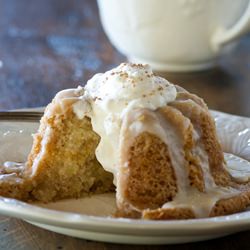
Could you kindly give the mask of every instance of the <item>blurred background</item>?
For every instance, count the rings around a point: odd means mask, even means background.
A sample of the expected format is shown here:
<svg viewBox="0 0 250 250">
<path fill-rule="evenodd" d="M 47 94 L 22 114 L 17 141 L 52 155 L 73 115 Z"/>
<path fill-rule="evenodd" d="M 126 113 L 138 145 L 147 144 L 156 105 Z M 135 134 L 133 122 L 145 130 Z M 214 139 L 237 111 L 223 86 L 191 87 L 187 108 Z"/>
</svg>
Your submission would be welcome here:
<svg viewBox="0 0 250 250">
<path fill-rule="evenodd" d="M 75 87 L 79 85 L 84 85 L 88 79 L 98 72 L 103 72 L 126 60 L 125 56 L 121 54 L 112 46 L 104 32 L 99 17 L 97 3 L 93 0 L 9 0 L 0 0 L 0 110 L 44 106 L 48 104 L 56 93 L 62 89 Z M 234 49 L 219 59 L 217 67 L 210 70 L 193 73 L 174 73 L 158 72 L 169 80 L 180 85 L 204 98 L 210 108 L 240 115 L 250 116 L 250 35 L 245 35 Z"/>
</svg>

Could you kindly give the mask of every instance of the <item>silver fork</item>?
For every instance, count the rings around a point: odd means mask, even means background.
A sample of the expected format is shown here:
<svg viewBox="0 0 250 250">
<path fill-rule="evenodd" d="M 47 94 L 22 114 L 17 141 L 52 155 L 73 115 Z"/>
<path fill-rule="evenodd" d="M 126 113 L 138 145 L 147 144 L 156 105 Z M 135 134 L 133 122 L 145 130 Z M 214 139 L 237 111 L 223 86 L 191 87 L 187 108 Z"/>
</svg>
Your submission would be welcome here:
<svg viewBox="0 0 250 250">
<path fill-rule="evenodd" d="M 0 111 L 0 120 L 17 120 L 21 121 L 22 120 L 28 121 L 29 120 L 35 121 L 39 121 L 43 114 L 43 112 L 39 111 Z"/>
</svg>

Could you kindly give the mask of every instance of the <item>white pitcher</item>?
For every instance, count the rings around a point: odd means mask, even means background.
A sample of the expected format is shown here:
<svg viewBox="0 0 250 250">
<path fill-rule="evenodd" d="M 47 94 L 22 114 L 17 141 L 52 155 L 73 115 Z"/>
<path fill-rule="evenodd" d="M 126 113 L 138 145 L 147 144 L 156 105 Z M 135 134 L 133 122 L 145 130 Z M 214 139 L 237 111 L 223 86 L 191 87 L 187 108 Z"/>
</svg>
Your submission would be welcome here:
<svg viewBox="0 0 250 250">
<path fill-rule="evenodd" d="M 221 53 L 225 44 L 229 43 L 236 40 L 241 36 L 250 31 L 250 0 L 123 0 L 98 0 L 98 5 L 102 23 L 105 31 L 113 45 L 121 52 L 126 55 L 129 61 L 150 64 L 155 70 L 178 71 L 190 71 L 206 69 L 215 65 L 216 59 Z"/>
</svg>

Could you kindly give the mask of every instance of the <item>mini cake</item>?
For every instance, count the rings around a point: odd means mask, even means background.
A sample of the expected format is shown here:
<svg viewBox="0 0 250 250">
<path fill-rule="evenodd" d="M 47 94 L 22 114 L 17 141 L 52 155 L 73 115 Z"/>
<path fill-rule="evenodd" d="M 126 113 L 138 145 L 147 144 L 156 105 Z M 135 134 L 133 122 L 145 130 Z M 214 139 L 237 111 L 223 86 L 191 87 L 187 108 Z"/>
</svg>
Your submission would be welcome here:
<svg viewBox="0 0 250 250">
<path fill-rule="evenodd" d="M 124 63 L 114 69 L 103 74 L 97 74 L 83 87 L 60 91 L 48 106 L 41 121 L 39 131 L 34 137 L 33 146 L 27 161 L 22 167 L 6 165 L 1 168 L 0 189 L 0 195 L 25 200 L 35 200 L 47 202 L 65 198 L 75 198 L 95 193 L 111 192 L 116 187 L 117 216 L 123 217 L 161 220 L 172 219 L 183 219 L 218 216 L 234 213 L 245 209 L 250 203 L 250 183 L 234 179 L 227 170 L 222 150 L 217 138 L 215 125 L 206 105 L 202 99 L 173 84 L 162 78 L 154 75 L 150 67 L 146 65 Z"/>
</svg>

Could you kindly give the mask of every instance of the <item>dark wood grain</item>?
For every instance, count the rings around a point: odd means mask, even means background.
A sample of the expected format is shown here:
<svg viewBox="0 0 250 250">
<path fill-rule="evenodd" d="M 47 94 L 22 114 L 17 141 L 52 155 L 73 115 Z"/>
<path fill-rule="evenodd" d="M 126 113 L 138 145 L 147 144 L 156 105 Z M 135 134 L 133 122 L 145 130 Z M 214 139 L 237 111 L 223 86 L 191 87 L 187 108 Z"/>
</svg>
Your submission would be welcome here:
<svg viewBox="0 0 250 250">
<path fill-rule="evenodd" d="M 28 107 L 43 106 L 50 102 L 55 93 L 62 89 L 84 84 L 95 72 L 102 72 L 122 62 L 126 59 L 115 50 L 109 42 L 103 31 L 99 20 L 96 2 L 92 0 L 9 0 L 0 0 L 0 109 L 8 109 Z M 198 73 L 182 74 L 159 73 L 172 81 L 203 97 L 211 108 L 239 115 L 250 116 L 250 36 L 248 35 L 240 41 L 237 47 L 218 61 L 218 67 L 210 71 Z M 101 243 L 68 237 L 41 229 L 22 221 L 0 215 L 0 249 L 22 249 L 26 250 L 41 249 L 138 249 L 177 249 L 181 250 L 198 249 L 206 250 L 213 249 L 250 249 L 250 231 L 240 233 L 214 240 L 197 243 L 167 246 L 138 246 Z"/>
</svg>

